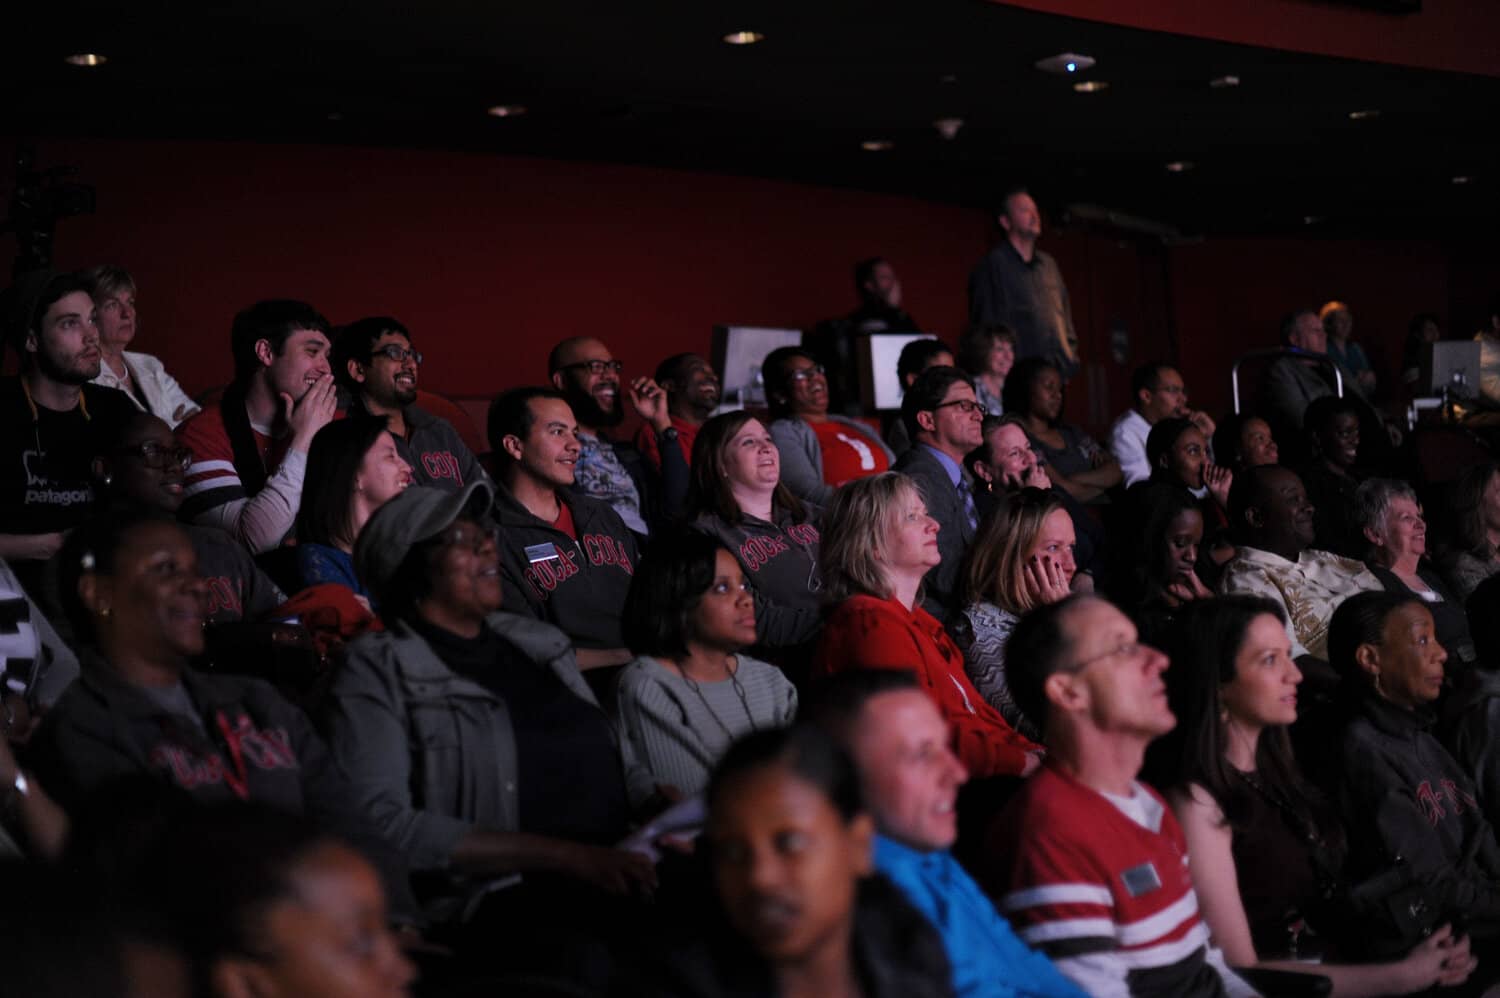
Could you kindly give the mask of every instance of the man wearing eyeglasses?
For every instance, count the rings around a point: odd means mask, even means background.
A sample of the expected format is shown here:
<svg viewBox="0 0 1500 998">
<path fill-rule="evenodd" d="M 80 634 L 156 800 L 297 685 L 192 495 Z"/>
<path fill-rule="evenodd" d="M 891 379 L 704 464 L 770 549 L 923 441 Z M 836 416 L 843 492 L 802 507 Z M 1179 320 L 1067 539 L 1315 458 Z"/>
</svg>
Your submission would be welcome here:
<svg viewBox="0 0 1500 998">
<path fill-rule="evenodd" d="M 1185 835 L 1161 795 L 1137 780 L 1149 744 L 1176 726 L 1163 676 L 1170 662 L 1160 651 L 1140 643 L 1131 620 L 1104 598 L 1076 594 L 1026 614 L 1012 633 L 1006 655 L 1007 682 L 1021 710 L 1041 723 L 1048 748 L 1047 760 L 990 828 L 980 880 L 1024 941 L 1043 950 L 1064 974 L 1090 995 L 1223 997 L 1254 994 L 1210 943 L 1208 927 L 1200 916 L 1188 865 Z"/>
<path fill-rule="evenodd" d="M 131 401 L 120 391 L 88 383 L 99 374 L 102 355 L 93 301 L 84 282 L 75 276 L 39 271 L 21 277 L 6 294 L 6 335 L 21 359 L 20 376 L 0 379 L 0 536 L 0 559 L 7 560 L 31 596 L 49 610 L 56 609 L 41 585 L 44 565 L 62 546 L 65 532 L 89 517 L 95 496 L 90 459 L 107 429 L 135 412 Z"/>
<path fill-rule="evenodd" d="M 1187 418 L 1197 426 L 1206 439 L 1211 439 L 1216 428 L 1214 422 L 1205 412 L 1190 410 L 1183 377 L 1174 367 L 1154 361 L 1141 366 L 1133 373 L 1131 383 L 1133 406 L 1116 420 L 1111 430 L 1109 447 L 1122 469 L 1127 487 L 1151 477 L 1151 466 L 1146 454 L 1146 442 L 1152 426 L 1166 418 Z"/>
<path fill-rule="evenodd" d="M 484 470 L 452 424 L 415 404 L 422 354 L 412 347 L 409 330 L 397 320 L 388 316 L 359 319 L 338 331 L 331 365 L 337 379 L 350 396 L 348 407 L 386 418 L 401 458 L 412 467 L 415 483 L 457 493 L 470 482 L 486 476 Z"/>
<path fill-rule="evenodd" d="M 610 503 L 632 531 L 646 536 L 653 522 L 681 514 L 688 487 L 688 463 L 677 443 L 678 432 L 672 425 L 667 395 L 651 377 L 636 377 L 626 388 L 632 408 L 654 431 L 662 461 L 661 474 L 656 475 L 631 444 L 611 441 L 604 432 L 620 425 L 626 415 L 620 399 L 622 366 L 602 341 L 589 337 L 574 337 L 558 343 L 549 354 L 548 369 L 553 387 L 562 392 L 577 421 L 581 453 L 576 466 L 573 491 Z"/>
<path fill-rule="evenodd" d="M 893 469 L 914 478 L 923 492 L 929 514 L 941 524 L 938 539 L 941 562 L 926 575 L 924 604 L 940 620 L 954 603 L 962 560 L 976 533 L 978 518 L 973 476 L 964 464 L 965 456 L 983 443 L 982 422 L 985 413 L 967 376 L 954 367 L 932 367 L 922 372 L 904 394 L 901 417 L 914 444 L 896 463 Z"/>
</svg>

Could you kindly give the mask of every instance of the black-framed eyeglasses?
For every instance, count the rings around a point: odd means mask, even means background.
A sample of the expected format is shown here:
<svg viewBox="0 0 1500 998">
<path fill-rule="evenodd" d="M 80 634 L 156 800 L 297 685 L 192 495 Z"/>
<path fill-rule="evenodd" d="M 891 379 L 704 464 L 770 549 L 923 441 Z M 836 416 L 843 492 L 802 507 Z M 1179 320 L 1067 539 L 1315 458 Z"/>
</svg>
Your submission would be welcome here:
<svg viewBox="0 0 1500 998">
<path fill-rule="evenodd" d="M 599 376 L 609 372 L 619 375 L 623 369 L 623 363 L 617 360 L 587 360 L 561 366 L 561 370 L 586 369 L 590 375 Z"/>
<path fill-rule="evenodd" d="M 787 376 L 789 381 L 798 383 L 806 381 L 816 376 L 825 375 L 826 371 L 825 366 L 821 364 L 815 364 L 813 365 L 788 372 Z"/>
<path fill-rule="evenodd" d="M 982 417 L 989 414 L 987 408 L 982 404 L 976 401 L 965 399 L 961 399 L 938 404 L 933 407 L 934 411 L 948 407 L 957 407 L 962 414 L 969 415 L 978 412 Z"/>
<path fill-rule="evenodd" d="M 133 457 L 139 457 L 147 467 L 156 470 L 167 470 L 178 465 L 185 471 L 192 462 L 194 454 L 190 449 L 180 446 L 166 446 L 149 441 L 136 445 L 121 448 L 121 453 Z"/>
<path fill-rule="evenodd" d="M 372 361 L 376 356 L 382 356 L 396 363 L 402 363 L 409 359 L 419 366 L 423 363 L 423 356 L 421 352 L 408 348 L 403 348 L 395 344 L 389 344 L 372 350 L 371 357 Z"/>
</svg>

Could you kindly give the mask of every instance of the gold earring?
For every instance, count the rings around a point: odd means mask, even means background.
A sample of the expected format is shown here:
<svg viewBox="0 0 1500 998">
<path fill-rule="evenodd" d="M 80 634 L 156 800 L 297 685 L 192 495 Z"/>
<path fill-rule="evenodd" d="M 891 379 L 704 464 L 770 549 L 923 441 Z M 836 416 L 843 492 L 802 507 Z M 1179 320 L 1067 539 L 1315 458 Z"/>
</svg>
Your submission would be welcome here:
<svg viewBox="0 0 1500 998">
<path fill-rule="evenodd" d="M 100 609 L 98 615 L 103 619 L 109 619 L 112 615 L 112 611 L 110 607 L 106 606 Z"/>
</svg>

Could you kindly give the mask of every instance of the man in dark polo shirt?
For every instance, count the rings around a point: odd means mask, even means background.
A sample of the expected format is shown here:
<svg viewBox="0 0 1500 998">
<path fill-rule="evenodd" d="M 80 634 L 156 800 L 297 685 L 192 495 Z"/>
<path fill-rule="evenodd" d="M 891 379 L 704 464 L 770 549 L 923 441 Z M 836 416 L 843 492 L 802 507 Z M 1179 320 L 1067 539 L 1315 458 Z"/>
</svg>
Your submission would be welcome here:
<svg viewBox="0 0 1500 998">
<path fill-rule="evenodd" d="M 89 517 L 95 496 L 90 464 L 102 429 L 133 415 L 134 406 L 122 392 L 89 383 L 99 374 L 102 355 L 93 302 L 82 279 L 49 271 L 38 271 L 22 276 L 6 294 L 7 340 L 20 356 L 21 374 L 0 380 L 0 558 L 7 560 L 24 586 L 44 608 L 52 605 L 40 585 L 43 566 L 58 552 L 66 532 Z"/>
<path fill-rule="evenodd" d="M 354 322 L 338 331 L 331 365 L 336 377 L 350 396 L 349 409 L 363 409 L 372 415 L 386 417 L 400 455 L 412 469 L 416 483 L 455 492 L 486 473 L 450 422 L 415 405 L 422 354 L 412 347 L 410 333 L 404 325 L 392 317 L 370 317 Z"/>
<path fill-rule="evenodd" d="M 1016 359 L 1038 356 L 1051 360 L 1068 379 L 1074 377 L 1079 371 L 1079 353 L 1067 288 L 1053 258 L 1035 246 L 1041 234 L 1041 217 L 1037 205 L 1025 187 L 1008 190 L 1002 199 L 998 222 L 1006 237 L 974 269 L 969 278 L 970 320 L 975 325 L 1006 325 L 1016 333 Z"/>
</svg>

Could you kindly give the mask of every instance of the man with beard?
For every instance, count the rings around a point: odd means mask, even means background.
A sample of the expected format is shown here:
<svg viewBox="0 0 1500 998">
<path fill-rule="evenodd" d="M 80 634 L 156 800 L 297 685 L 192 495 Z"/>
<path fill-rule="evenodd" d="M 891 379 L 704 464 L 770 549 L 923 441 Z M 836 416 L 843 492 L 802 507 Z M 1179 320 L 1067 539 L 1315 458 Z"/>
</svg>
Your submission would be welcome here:
<svg viewBox="0 0 1500 998">
<path fill-rule="evenodd" d="M 309 305 L 299 301 L 273 300 L 256 303 L 236 314 L 230 334 L 236 377 L 217 404 L 210 405 L 177 428 L 178 441 L 193 452 L 180 513 L 185 520 L 226 530 L 257 554 L 276 548 L 291 530 L 299 508 L 308 448 L 317 432 L 335 417 L 337 396 L 328 360 L 328 321 Z"/>
<path fill-rule="evenodd" d="M 670 425 L 676 431 L 678 444 L 686 461 L 691 464 L 693 444 L 698 430 L 718 406 L 721 396 L 721 381 L 707 360 L 693 353 L 681 353 L 663 360 L 655 372 L 655 380 L 667 394 Z M 655 426 L 643 425 L 637 434 L 636 445 L 642 456 L 656 473 L 661 474 L 662 462 Z"/>
<path fill-rule="evenodd" d="M 450 422 L 415 405 L 422 354 L 412 347 L 408 329 L 392 317 L 370 317 L 353 322 L 338 333 L 331 362 L 335 377 L 350 395 L 349 410 L 363 410 L 372 416 L 385 417 L 401 458 L 412 468 L 416 484 L 457 492 L 473 480 L 484 477 L 485 472 Z"/>
<path fill-rule="evenodd" d="M 102 355 L 93 302 L 82 279 L 49 271 L 40 271 L 22 276 L 6 294 L 7 337 L 21 357 L 21 374 L 0 379 L 0 527 L 0 557 L 9 562 L 34 599 L 50 608 L 39 589 L 42 566 L 60 550 L 65 533 L 88 517 L 95 497 L 91 469 L 92 456 L 105 429 L 129 417 L 135 409 L 123 392 L 89 383 L 99 374 Z"/>
<path fill-rule="evenodd" d="M 628 387 L 631 405 L 654 432 L 663 464 L 659 477 L 651 472 L 635 447 L 610 441 L 601 431 L 619 426 L 625 416 L 620 401 L 620 373 L 623 367 L 600 340 L 589 337 L 574 337 L 558 343 L 549 354 L 548 367 L 552 385 L 562 392 L 577 421 L 582 450 L 575 469 L 574 492 L 608 502 L 634 533 L 648 535 L 652 523 L 680 515 L 688 488 L 688 463 L 677 444 L 678 430 L 672 426 L 666 393 L 649 377 L 636 377 Z"/>
</svg>

